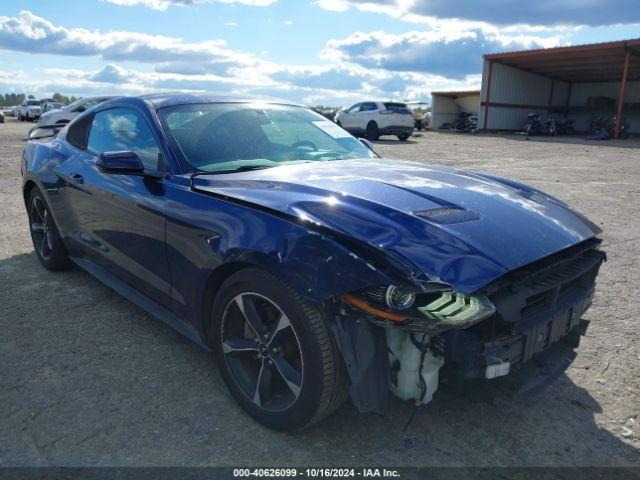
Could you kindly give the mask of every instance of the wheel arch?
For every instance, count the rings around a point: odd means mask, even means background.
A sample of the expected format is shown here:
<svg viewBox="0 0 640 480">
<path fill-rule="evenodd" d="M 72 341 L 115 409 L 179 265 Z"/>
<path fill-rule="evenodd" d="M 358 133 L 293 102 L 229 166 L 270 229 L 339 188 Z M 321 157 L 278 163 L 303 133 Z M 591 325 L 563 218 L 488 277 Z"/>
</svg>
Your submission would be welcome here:
<svg viewBox="0 0 640 480">
<path fill-rule="evenodd" d="M 245 261 L 234 261 L 220 265 L 210 273 L 204 285 L 200 308 L 200 319 L 202 327 L 203 339 L 208 345 L 210 340 L 210 323 L 209 321 L 215 300 L 221 287 L 226 280 L 236 273 L 242 270 L 253 268 L 269 271 L 261 264 Z"/>
<path fill-rule="evenodd" d="M 34 180 L 30 179 L 26 180 L 23 186 L 23 200 L 26 207 L 27 203 L 29 195 L 30 195 L 34 188 L 39 188 L 37 184 Z"/>
</svg>

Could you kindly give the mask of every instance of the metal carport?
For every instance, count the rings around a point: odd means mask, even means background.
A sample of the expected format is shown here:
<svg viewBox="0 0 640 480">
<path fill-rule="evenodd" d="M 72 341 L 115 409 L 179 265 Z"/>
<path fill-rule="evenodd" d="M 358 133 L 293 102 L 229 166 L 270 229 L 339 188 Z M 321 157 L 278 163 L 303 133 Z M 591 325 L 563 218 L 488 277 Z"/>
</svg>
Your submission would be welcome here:
<svg viewBox="0 0 640 480">
<path fill-rule="evenodd" d="M 640 121 L 640 39 L 622 41 L 484 55 L 484 65 L 481 95 L 480 128 L 487 130 L 517 130 L 522 128 L 527 112 L 546 113 L 560 113 L 577 116 L 581 125 L 585 125 L 588 114 L 598 110 L 616 115 L 615 138 L 619 135 L 621 118 L 627 114 L 636 115 Z M 589 105 L 586 101 L 589 97 L 615 98 L 615 103 L 606 107 Z M 640 131 L 638 121 L 630 122 L 636 132 Z"/>
<path fill-rule="evenodd" d="M 479 115 L 480 103 L 480 90 L 473 90 L 471 91 L 435 91 L 431 93 L 431 110 L 432 114 L 431 125 L 434 130 L 440 129 L 443 124 L 456 122 L 461 112 L 466 112 L 475 115 Z"/>
</svg>

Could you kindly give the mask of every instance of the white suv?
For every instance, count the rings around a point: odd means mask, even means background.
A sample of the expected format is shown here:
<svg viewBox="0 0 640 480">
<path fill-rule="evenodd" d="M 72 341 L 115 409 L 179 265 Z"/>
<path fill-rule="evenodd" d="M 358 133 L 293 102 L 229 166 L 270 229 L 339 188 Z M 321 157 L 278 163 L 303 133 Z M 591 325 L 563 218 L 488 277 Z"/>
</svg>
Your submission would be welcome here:
<svg viewBox="0 0 640 480">
<path fill-rule="evenodd" d="M 40 118 L 41 114 L 41 101 L 32 99 L 25 99 L 22 103 L 18 108 L 18 119 L 21 121 L 27 121 L 36 120 Z"/>
<path fill-rule="evenodd" d="M 336 115 L 336 123 L 354 135 L 365 135 L 368 140 L 376 140 L 382 135 L 394 135 L 403 141 L 408 139 L 414 130 L 414 118 L 412 113 L 405 103 L 391 102 L 362 102 L 354 105 Z"/>
</svg>

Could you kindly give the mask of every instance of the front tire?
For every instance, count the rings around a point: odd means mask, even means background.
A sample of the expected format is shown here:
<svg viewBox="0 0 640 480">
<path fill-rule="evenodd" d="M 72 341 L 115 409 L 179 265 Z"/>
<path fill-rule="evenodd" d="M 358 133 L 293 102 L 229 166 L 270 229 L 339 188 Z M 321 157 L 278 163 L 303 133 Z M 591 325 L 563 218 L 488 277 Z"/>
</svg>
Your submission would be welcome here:
<svg viewBox="0 0 640 480">
<path fill-rule="evenodd" d="M 60 236 L 56 225 L 42 194 L 37 188 L 33 188 L 28 197 L 27 204 L 30 231 L 35 251 L 38 258 L 42 265 L 49 270 L 56 271 L 66 269 L 69 265 L 68 254 Z"/>
<path fill-rule="evenodd" d="M 407 141 L 410 135 L 406 134 L 401 134 L 403 135 L 398 135 L 398 139 L 401 141 Z"/>
<path fill-rule="evenodd" d="M 378 124 L 374 122 L 370 122 L 367 126 L 366 132 L 366 136 L 367 140 L 372 141 L 376 141 L 378 140 L 380 136 Z"/>
<path fill-rule="evenodd" d="M 299 296 L 293 289 L 271 274 L 259 269 L 245 269 L 231 276 L 221 287 L 214 303 L 211 320 L 211 345 L 226 383 L 234 397 L 247 413 L 265 426 L 278 430 L 292 430 L 306 427 L 324 418 L 340 406 L 346 396 L 347 383 L 344 365 L 321 314 L 316 307 Z"/>
</svg>

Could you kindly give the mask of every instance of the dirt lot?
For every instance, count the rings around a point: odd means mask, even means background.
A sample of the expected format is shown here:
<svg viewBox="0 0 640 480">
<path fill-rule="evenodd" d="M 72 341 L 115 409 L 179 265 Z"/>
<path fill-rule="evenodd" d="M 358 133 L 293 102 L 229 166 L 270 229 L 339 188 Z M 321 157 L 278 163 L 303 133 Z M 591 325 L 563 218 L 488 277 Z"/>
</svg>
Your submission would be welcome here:
<svg viewBox="0 0 640 480">
<path fill-rule="evenodd" d="M 514 399 L 497 392 L 491 400 L 473 401 L 440 390 L 433 403 L 419 410 L 407 430 L 403 431 L 413 407 L 395 400 L 387 417 L 358 414 L 349 402 L 322 424 L 301 433 L 283 434 L 264 429 L 245 416 L 230 397 L 210 356 L 79 270 L 54 275 L 40 267 L 33 253 L 21 198 L 19 165 L 23 140 L 29 126 L 10 120 L 0 128 L 0 439 L 0 465 L 159 465 L 368 465 L 581 466 L 640 465 L 640 214 L 640 143 L 631 141 L 588 143 L 579 140 L 527 139 L 511 135 L 481 136 L 428 133 L 401 144 L 394 140 L 377 142 L 375 148 L 386 156 L 444 164 L 499 174 L 533 185 L 566 200 L 603 227 L 609 260 L 602 269 L 595 303 L 585 317 L 592 322 L 572 367 L 542 394 L 528 399 Z"/>
</svg>

